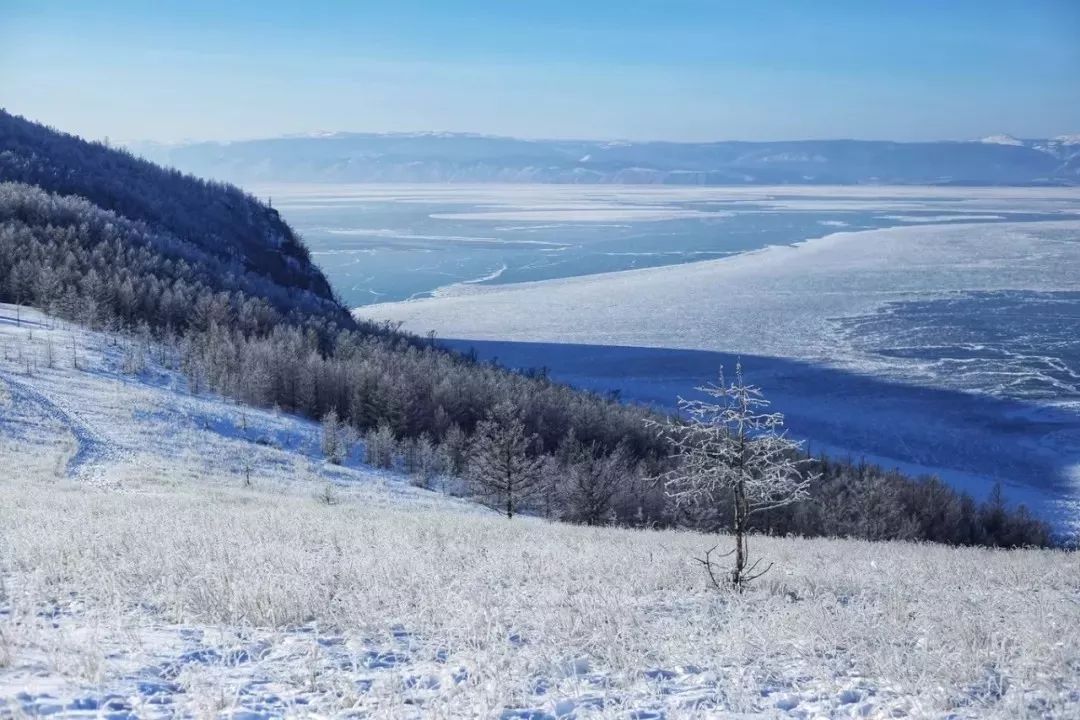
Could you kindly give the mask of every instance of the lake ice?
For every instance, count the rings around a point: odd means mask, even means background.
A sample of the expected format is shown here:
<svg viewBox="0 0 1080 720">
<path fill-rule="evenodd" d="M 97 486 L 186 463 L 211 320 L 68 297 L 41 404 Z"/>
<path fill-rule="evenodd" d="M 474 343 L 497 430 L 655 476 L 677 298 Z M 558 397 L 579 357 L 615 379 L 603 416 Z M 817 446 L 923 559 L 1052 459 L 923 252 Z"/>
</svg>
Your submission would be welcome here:
<svg viewBox="0 0 1080 720">
<path fill-rule="evenodd" d="M 806 188 L 701 188 L 637 186 L 494 185 L 429 185 L 280 185 L 252 187 L 257 196 L 268 199 L 303 236 L 347 303 L 356 306 L 428 296 L 456 283 L 505 284 L 700 261 L 818 237 L 840 229 L 852 230 L 932 223 L 1012 221 L 1080 217 L 1080 196 L 1073 190 L 1054 189 Z"/>
</svg>

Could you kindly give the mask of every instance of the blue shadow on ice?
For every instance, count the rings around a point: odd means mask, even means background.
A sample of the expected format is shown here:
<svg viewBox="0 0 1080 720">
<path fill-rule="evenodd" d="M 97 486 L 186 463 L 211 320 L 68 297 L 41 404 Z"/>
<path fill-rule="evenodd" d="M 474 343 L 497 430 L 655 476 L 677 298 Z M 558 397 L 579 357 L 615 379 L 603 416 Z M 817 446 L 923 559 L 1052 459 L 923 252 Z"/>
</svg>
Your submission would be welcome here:
<svg viewBox="0 0 1080 720">
<path fill-rule="evenodd" d="M 784 413 L 791 436 L 807 440 L 810 452 L 859 458 L 912 473 L 932 473 L 980 498 L 1000 479 L 1010 500 L 1027 503 L 1050 518 L 1063 512 L 1050 504 L 1071 498 L 1076 491 L 1065 478 L 1068 466 L 1080 464 L 1080 415 L 1057 408 L 954 391 L 901 384 L 851 372 L 780 358 L 673 349 L 450 339 L 443 344 L 516 369 L 546 369 L 552 379 L 602 393 L 617 393 L 621 399 L 665 409 L 674 408 L 677 396 L 694 397 L 694 387 L 716 378 L 721 365 L 730 372 L 741 358 L 748 381 L 762 387 L 776 410 Z"/>
</svg>

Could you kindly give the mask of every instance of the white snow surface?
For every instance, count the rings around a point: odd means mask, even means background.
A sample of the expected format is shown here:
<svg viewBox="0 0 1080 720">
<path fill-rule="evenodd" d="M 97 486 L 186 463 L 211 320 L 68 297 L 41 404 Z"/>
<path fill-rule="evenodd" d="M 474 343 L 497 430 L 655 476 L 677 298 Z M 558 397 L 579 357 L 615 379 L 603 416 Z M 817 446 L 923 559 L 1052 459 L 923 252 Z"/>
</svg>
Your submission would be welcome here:
<svg viewBox="0 0 1080 720">
<path fill-rule="evenodd" d="M 327 205 L 377 200 L 429 204 L 433 201 L 444 201 L 448 204 L 484 205 L 493 209 L 616 209 L 630 205 L 667 204 L 690 201 L 778 203 L 801 201 L 823 203 L 861 203 L 857 209 L 897 206 L 922 209 L 972 209 L 992 205 L 1007 207 L 1015 212 L 1023 210 L 1075 208 L 1080 196 L 1076 187 L 976 187 L 859 185 L 835 186 L 814 185 L 750 186 L 605 185 L 462 183 L 443 184 L 371 183 L 345 184 L 306 183 L 249 184 L 246 189 L 260 197 L 272 196 L 275 207 L 287 208 L 296 203 Z"/>
<path fill-rule="evenodd" d="M 434 329 L 441 337 L 711 350 L 856 364 L 866 361 L 840 345 L 832 318 L 865 314 L 893 300 L 948 296 L 959 291 L 1024 289 L 1046 291 L 1080 291 L 1080 220 L 1050 222 L 904 227 L 857 232 L 839 232 L 804 242 L 695 263 L 509 285 L 453 286 L 441 290 L 438 297 L 362 307 L 355 312 L 364 318 L 402 320 L 406 329 L 424 333 Z"/>
<path fill-rule="evenodd" d="M 610 208 L 594 207 L 575 209 L 521 210 L 447 213 L 434 213 L 429 216 L 434 219 L 530 222 L 573 222 L 577 223 L 652 222 L 691 218 L 728 217 L 732 213 L 660 206 L 658 207 L 628 207 Z"/>
<path fill-rule="evenodd" d="M 757 538 L 750 545 L 776 566 L 743 596 L 709 590 L 694 557 L 724 539 L 686 532 L 574 527 L 524 517 L 511 521 L 350 461 L 341 468 L 321 462 L 316 425 L 290 415 L 241 407 L 214 396 L 189 394 L 182 378 L 151 356 L 137 375 L 121 371 L 135 342 L 65 325 L 34 311 L 0 308 L 0 717 L 139 718 L 193 717 L 536 718 L 968 718 L 1075 718 L 1080 712 L 1080 566 L 1072 555 L 1048 551 L 1005 552 L 895 543 Z M 334 503 L 316 499 L 330 484 Z"/>
</svg>

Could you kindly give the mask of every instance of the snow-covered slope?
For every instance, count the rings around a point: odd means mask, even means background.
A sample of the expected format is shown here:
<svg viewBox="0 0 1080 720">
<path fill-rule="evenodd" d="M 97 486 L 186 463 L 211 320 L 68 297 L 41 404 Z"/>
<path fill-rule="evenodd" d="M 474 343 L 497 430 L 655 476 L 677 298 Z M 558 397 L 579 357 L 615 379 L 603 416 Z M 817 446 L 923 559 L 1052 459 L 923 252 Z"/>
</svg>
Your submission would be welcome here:
<svg viewBox="0 0 1080 720">
<path fill-rule="evenodd" d="M 741 597 L 709 591 L 694 557 L 722 539 L 681 532 L 572 527 L 522 517 L 511 521 L 359 466 L 329 467 L 319 459 L 316 426 L 298 419 L 187 393 L 183 380 L 129 341 L 59 324 L 36 312 L 0 307 L 0 716 L 272 718 L 282 716 L 559 718 L 564 717 L 956 717 L 960 718 L 1075 717 L 1080 710 L 1080 567 L 1071 555 L 1048 551 L 1005 552 L 902 544 L 759 538 L 750 544 L 776 567 Z"/>
<path fill-rule="evenodd" d="M 161 363 L 167 353 L 154 345 L 148 350 L 136 340 L 87 330 L 24 308 L 0 304 L 0 385 L 4 399 L 0 419 L 0 442 L 41 447 L 34 456 L 50 455 L 57 447 L 66 447 L 66 455 L 56 457 L 55 478 L 104 487 L 123 487 L 124 479 L 154 477 L 210 479 L 228 484 L 252 478 L 266 484 L 289 486 L 298 478 L 375 489 L 391 498 L 408 498 L 408 502 L 447 502 L 444 498 L 403 485 L 401 478 L 360 466 L 354 456 L 345 467 L 324 464 L 320 452 L 320 429 L 315 423 L 290 415 L 241 406 L 216 396 L 190 394 L 184 377 Z M 26 453 L 13 449 L 9 457 Z"/>
</svg>

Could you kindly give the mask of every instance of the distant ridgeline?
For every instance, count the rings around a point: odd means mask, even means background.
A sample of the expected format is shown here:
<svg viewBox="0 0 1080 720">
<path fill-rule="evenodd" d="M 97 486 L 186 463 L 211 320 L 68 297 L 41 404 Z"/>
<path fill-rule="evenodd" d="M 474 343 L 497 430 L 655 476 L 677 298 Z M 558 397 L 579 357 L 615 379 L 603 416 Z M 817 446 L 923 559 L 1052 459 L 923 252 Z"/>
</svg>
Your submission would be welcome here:
<svg viewBox="0 0 1080 720">
<path fill-rule="evenodd" d="M 460 478 L 469 475 L 476 447 L 494 442 L 476 435 L 498 431 L 500 425 L 523 428 L 514 445 L 527 456 L 531 494 L 520 499 L 521 509 L 572 522 L 723 528 L 731 516 L 729 499 L 717 496 L 711 511 L 691 518 L 671 507 L 656 477 L 674 463 L 668 446 L 645 423 L 652 411 L 551 382 L 543 372 L 517 373 L 450 352 L 387 326 L 357 323 L 337 299 L 301 241 L 275 211 L 234 187 L 166 170 L 124 152 L 61 133 L 0 111 L 0 301 L 36 306 L 59 317 L 160 342 L 186 375 L 192 393 L 209 389 L 250 404 L 274 407 L 323 420 L 329 436 L 366 434 L 369 461 L 383 466 L 404 468 L 425 485 L 433 476 Z M 962 544 L 1018 545 L 1051 543 L 1049 528 L 1020 509 L 1009 509 L 998 493 L 981 505 L 933 479 L 917 480 L 865 464 L 819 459 L 807 468 L 822 475 L 810 501 L 759 516 L 754 527 L 763 532 L 930 540 Z M 468 494 L 470 485 L 457 480 L 450 485 Z"/>
<path fill-rule="evenodd" d="M 367 133 L 335 133 L 309 137 L 288 137 L 221 143 L 210 142 L 174 145 L 143 143 L 132 148 L 149 159 L 204 176 L 236 182 L 376 182 L 649 183 L 705 185 L 840 184 L 1017 185 L 1080 185 L 1080 135 L 1026 141 L 1002 135 L 971 142 L 905 142 L 842 140 L 816 140 L 773 142 L 712 142 L 706 143 L 533 140 L 450 133 L 375 134 Z"/>
</svg>

